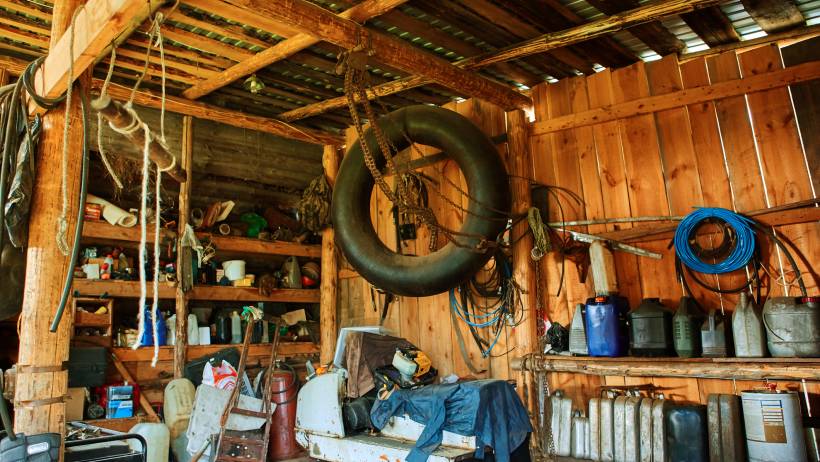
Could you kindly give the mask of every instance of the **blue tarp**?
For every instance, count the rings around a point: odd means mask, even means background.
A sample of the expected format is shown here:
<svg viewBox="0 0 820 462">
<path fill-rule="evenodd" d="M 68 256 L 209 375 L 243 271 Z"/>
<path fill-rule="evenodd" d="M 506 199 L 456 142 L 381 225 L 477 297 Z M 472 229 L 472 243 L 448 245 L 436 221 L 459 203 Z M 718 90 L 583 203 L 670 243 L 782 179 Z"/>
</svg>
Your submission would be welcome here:
<svg viewBox="0 0 820 462">
<path fill-rule="evenodd" d="M 407 462 L 425 462 L 430 454 L 439 446 L 442 440 L 442 432 L 446 430 L 457 434 L 476 437 L 477 449 L 475 454 L 477 458 L 484 459 L 484 446 L 493 447 L 496 462 L 509 462 L 511 452 L 524 442 L 528 433 L 532 431 L 527 412 L 511 384 L 501 380 L 481 380 L 444 385 L 433 385 L 414 390 L 397 390 L 386 400 L 376 402 L 371 412 L 371 421 L 377 429 L 382 429 L 391 417 L 407 414 L 413 420 L 426 426 L 407 458 Z"/>
</svg>

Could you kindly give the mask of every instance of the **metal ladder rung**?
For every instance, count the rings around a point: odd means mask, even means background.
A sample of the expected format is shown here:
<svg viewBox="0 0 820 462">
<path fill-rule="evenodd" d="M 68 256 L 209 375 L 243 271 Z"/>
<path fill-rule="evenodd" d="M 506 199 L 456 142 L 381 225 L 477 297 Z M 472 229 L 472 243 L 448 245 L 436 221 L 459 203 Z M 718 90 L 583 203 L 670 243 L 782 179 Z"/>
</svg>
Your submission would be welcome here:
<svg viewBox="0 0 820 462">
<path fill-rule="evenodd" d="M 234 444 L 239 444 L 255 446 L 260 446 L 264 443 L 262 434 L 259 439 L 253 438 L 245 438 L 241 437 L 224 435 L 221 440 L 225 443 Z"/>
</svg>

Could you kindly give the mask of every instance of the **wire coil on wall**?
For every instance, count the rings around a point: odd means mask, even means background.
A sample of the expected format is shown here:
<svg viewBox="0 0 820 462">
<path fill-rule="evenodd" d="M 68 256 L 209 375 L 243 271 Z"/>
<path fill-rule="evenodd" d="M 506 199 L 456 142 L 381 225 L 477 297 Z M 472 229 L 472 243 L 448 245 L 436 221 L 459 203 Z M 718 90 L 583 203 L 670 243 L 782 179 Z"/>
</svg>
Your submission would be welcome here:
<svg viewBox="0 0 820 462">
<path fill-rule="evenodd" d="M 675 253 L 682 263 L 692 270 L 707 274 L 722 274 L 732 272 L 745 267 L 754 256 L 756 245 L 756 240 L 753 221 L 743 216 L 722 208 L 700 208 L 686 216 L 677 227 L 674 238 Z M 705 252 L 697 246 L 696 237 L 697 232 L 704 224 L 712 223 L 720 225 L 725 233 L 722 247 L 726 247 L 722 253 L 728 252 L 724 259 L 715 263 L 709 263 L 703 260 Z"/>
</svg>

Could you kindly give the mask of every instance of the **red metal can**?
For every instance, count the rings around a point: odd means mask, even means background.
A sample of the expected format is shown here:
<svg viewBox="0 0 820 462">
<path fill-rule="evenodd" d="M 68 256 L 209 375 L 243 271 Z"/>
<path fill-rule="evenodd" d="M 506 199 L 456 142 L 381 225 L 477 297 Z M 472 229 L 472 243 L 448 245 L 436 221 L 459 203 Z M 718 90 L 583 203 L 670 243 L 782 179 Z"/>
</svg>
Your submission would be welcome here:
<svg viewBox="0 0 820 462">
<path fill-rule="evenodd" d="M 298 378 L 294 370 L 275 370 L 270 378 L 271 401 L 277 405 L 272 418 L 268 456 L 268 460 L 275 461 L 295 458 L 302 452 L 301 448 L 295 440 L 295 430 L 297 403 L 297 394 L 299 386 Z"/>
</svg>

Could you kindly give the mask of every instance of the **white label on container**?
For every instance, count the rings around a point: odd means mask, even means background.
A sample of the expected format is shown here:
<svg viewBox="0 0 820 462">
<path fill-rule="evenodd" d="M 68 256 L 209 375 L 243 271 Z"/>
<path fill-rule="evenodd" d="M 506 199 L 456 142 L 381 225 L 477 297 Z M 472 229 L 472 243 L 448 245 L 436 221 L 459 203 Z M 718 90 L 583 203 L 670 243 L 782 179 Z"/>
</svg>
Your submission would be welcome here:
<svg viewBox="0 0 820 462">
<path fill-rule="evenodd" d="M 746 424 L 746 436 L 748 440 L 761 442 L 774 443 L 787 443 L 783 410 L 783 404 L 781 400 L 777 399 L 765 400 L 767 399 L 743 399 L 743 406 L 744 417 Z"/>
</svg>

